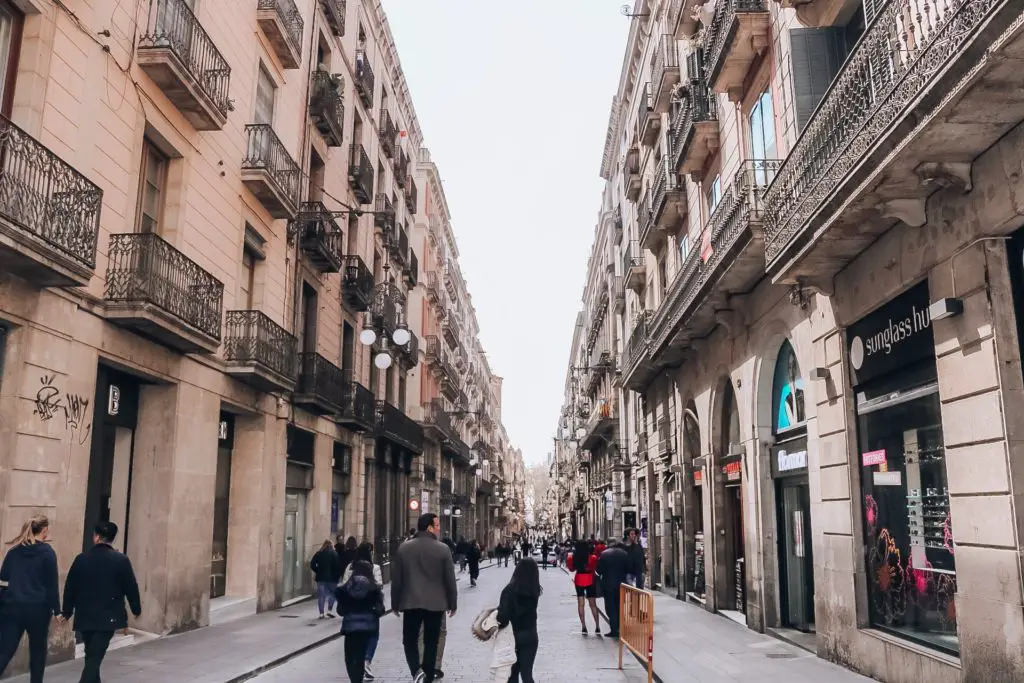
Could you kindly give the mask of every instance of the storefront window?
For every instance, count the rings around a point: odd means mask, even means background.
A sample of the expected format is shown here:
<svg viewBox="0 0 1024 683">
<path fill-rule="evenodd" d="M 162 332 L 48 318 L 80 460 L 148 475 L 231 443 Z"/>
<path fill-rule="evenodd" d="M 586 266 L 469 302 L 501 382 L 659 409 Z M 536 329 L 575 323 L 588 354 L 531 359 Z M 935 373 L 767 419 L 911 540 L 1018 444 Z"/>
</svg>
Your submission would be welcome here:
<svg viewBox="0 0 1024 683">
<path fill-rule="evenodd" d="M 781 348 L 776 363 L 773 382 L 773 413 L 774 419 L 773 430 L 777 434 L 803 424 L 806 420 L 804 400 L 804 383 L 800 375 L 795 353 L 790 343 L 786 340 Z"/>
<path fill-rule="evenodd" d="M 922 284 L 850 328 L 851 364 L 854 372 L 870 616 L 872 626 L 954 654 L 959 652 L 955 598 L 956 589 L 955 556 L 933 341 L 928 314 L 928 291 Z"/>
</svg>

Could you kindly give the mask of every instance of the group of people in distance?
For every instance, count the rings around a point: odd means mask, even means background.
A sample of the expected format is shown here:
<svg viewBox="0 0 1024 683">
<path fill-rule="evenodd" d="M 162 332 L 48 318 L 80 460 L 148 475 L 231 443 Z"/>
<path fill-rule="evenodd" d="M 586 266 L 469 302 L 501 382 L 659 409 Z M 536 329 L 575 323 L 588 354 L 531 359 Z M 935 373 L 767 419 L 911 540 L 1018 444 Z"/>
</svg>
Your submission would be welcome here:
<svg viewBox="0 0 1024 683">
<path fill-rule="evenodd" d="M 587 635 L 586 606 L 588 601 L 594 622 L 596 635 L 601 635 L 600 616 L 596 600 L 599 590 L 603 597 L 610 626 L 609 637 L 619 638 L 620 586 L 627 583 L 643 590 L 645 558 L 639 531 L 635 529 L 628 529 L 623 542 L 614 539 L 608 546 L 601 539 L 581 540 L 571 543 L 572 551 L 566 555 L 566 568 L 572 573 L 577 599 L 578 614 L 583 635 Z"/>
</svg>

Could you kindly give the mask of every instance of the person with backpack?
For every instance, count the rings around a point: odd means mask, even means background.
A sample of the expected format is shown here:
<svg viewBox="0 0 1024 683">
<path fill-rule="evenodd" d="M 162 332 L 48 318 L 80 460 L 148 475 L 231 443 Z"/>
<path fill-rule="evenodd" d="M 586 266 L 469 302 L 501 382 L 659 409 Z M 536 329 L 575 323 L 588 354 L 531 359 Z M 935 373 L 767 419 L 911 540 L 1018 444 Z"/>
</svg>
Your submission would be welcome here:
<svg viewBox="0 0 1024 683">
<path fill-rule="evenodd" d="M 372 577 L 376 584 L 383 590 L 382 566 L 373 562 L 374 547 L 372 543 L 362 542 L 355 551 L 354 562 L 364 562 L 370 564 L 372 568 Z M 364 680 L 374 680 L 374 675 L 372 669 L 372 663 L 380 637 L 374 634 L 368 641 L 365 654 L 364 675 Z M 353 566 L 351 563 L 346 569 L 338 586 L 344 585 L 353 576 Z"/>
<path fill-rule="evenodd" d="M 383 590 L 374 577 L 374 566 L 364 560 L 357 560 L 348 568 L 348 578 L 337 590 L 339 610 L 342 616 L 341 632 L 344 636 L 344 657 L 347 674 L 352 683 L 362 683 L 366 678 L 367 654 L 371 640 L 379 640 L 380 618 L 385 612 Z"/>
</svg>

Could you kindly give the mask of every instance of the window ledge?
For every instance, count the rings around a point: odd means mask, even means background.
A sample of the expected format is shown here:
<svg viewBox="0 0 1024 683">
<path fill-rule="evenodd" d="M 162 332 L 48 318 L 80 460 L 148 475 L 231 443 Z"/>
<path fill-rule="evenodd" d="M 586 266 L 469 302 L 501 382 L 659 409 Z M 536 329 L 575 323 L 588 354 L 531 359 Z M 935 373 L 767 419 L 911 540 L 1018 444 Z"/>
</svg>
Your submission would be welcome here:
<svg viewBox="0 0 1024 683">
<path fill-rule="evenodd" d="M 946 665 L 957 669 L 961 669 L 961 659 L 957 657 L 899 637 L 883 631 L 869 628 L 861 628 L 860 633 L 912 652 L 919 655 L 924 656 Z"/>
</svg>

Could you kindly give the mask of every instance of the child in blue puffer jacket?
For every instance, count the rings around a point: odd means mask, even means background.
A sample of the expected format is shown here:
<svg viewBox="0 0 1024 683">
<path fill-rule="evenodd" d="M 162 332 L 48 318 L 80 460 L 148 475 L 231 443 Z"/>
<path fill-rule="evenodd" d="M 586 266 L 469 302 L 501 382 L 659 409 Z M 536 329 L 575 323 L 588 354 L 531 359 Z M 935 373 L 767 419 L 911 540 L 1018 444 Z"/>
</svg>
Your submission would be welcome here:
<svg viewBox="0 0 1024 683">
<path fill-rule="evenodd" d="M 339 609 L 342 619 L 341 631 L 344 635 L 344 655 L 347 672 L 352 683 L 362 683 L 365 679 L 365 663 L 368 644 L 372 637 L 379 636 L 379 621 L 384 612 L 383 593 L 381 588 L 374 579 L 372 565 L 364 561 L 356 561 L 351 567 L 351 575 L 345 583 L 338 587 L 337 594 Z"/>
</svg>

